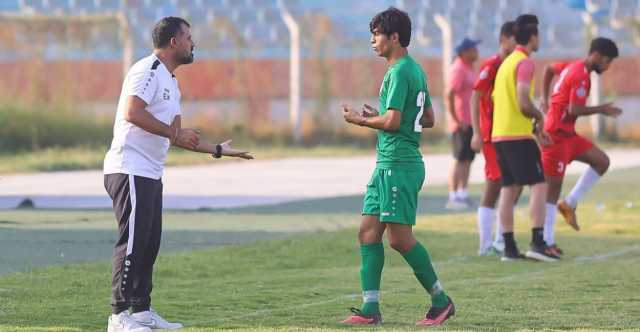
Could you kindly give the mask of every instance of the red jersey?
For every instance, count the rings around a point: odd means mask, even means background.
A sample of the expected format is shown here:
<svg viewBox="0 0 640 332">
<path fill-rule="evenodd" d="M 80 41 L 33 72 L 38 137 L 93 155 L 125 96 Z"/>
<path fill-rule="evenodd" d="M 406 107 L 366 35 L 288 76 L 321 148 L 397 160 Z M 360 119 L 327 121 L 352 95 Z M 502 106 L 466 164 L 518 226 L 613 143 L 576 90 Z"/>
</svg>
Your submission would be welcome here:
<svg viewBox="0 0 640 332">
<path fill-rule="evenodd" d="M 591 83 L 590 80 L 590 74 L 586 67 L 584 59 L 572 62 L 564 62 L 554 63 L 552 67 L 554 71 L 559 77 L 553 89 L 550 105 L 545 120 L 545 131 L 551 134 L 574 134 L 577 116 L 568 113 L 570 105 L 585 106 L 589 95 Z"/>
<path fill-rule="evenodd" d="M 474 85 L 474 90 L 475 90 L 483 94 L 479 101 L 479 121 L 481 136 L 485 143 L 491 142 L 491 136 L 493 117 L 493 111 L 492 92 L 498 69 L 502 61 L 499 55 L 494 55 L 488 59 L 481 65 L 478 77 Z"/>
</svg>

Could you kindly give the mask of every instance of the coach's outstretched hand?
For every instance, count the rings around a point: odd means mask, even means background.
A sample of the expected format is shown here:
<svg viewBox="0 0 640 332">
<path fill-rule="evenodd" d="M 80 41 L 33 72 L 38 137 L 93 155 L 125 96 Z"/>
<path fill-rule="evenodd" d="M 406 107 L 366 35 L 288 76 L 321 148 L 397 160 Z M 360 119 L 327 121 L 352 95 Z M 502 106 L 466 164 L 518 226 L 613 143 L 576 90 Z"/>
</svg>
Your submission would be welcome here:
<svg viewBox="0 0 640 332">
<path fill-rule="evenodd" d="M 228 140 L 219 144 L 222 148 L 221 154 L 224 156 L 235 157 L 250 160 L 255 158 L 247 151 L 245 151 L 237 150 L 231 147 L 231 144 L 232 140 Z"/>
</svg>

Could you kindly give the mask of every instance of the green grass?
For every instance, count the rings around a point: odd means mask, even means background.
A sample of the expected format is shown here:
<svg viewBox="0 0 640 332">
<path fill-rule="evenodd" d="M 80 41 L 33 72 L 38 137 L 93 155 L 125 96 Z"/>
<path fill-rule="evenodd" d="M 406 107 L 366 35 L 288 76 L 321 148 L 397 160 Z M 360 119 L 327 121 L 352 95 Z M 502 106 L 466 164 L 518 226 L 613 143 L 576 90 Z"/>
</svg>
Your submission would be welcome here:
<svg viewBox="0 0 640 332">
<path fill-rule="evenodd" d="M 242 330 L 251 331 L 346 330 L 336 322 L 346 316 L 348 307 L 359 305 L 359 260 L 356 233 L 358 203 L 355 197 L 316 201 L 314 211 L 304 204 L 289 205 L 280 212 L 260 208 L 214 212 L 169 212 L 166 216 L 164 245 L 182 241 L 185 250 L 164 250 L 157 263 L 154 278 L 154 307 L 168 318 L 185 322 L 188 331 Z M 582 230 L 576 233 L 559 221 L 557 239 L 568 254 L 562 262 L 553 264 L 527 262 L 501 263 L 496 257 L 476 257 L 475 213 L 471 212 L 454 214 L 421 210 L 415 234 L 429 249 L 444 286 L 456 303 L 458 314 L 444 326 L 449 330 L 637 330 L 640 326 L 640 218 L 639 189 L 634 185 L 640 178 L 638 169 L 611 173 L 579 208 Z M 104 331 L 108 312 L 110 268 L 107 240 L 102 258 L 94 262 L 56 265 L 0 275 L 0 331 Z M 0 212 L 0 232 L 50 232 L 50 236 L 34 237 L 33 242 L 21 241 L 24 246 L 43 246 L 51 250 L 75 241 L 81 249 L 83 242 L 106 241 L 91 237 L 96 232 L 113 233 L 113 222 L 108 211 L 36 211 Z M 385 324 L 376 330 L 415 331 L 414 323 L 424 312 L 427 298 L 401 256 L 386 246 L 386 260 L 382 283 Z M 266 232 L 253 238 L 223 247 L 207 248 L 206 239 L 215 239 L 215 234 L 255 233 Z M 526 207 L 517 212 L 517 236 L 522 249 L 527 244 Z M 436 200 L 444 194 L 444 188 L 426 188 L 423 200 Z M 1 248 L 0 257 L 19 255 L 20 245 L 16 243 L 11 254 L 8 247 Z M 78 233 L 67 238 L 51 236 L 57 231 L 69 232 L 71 228 Z M 188 247 L 191 241 L 203 243 Z M 349 204 L 353 213 L 345 213 Z"/>
</svg>

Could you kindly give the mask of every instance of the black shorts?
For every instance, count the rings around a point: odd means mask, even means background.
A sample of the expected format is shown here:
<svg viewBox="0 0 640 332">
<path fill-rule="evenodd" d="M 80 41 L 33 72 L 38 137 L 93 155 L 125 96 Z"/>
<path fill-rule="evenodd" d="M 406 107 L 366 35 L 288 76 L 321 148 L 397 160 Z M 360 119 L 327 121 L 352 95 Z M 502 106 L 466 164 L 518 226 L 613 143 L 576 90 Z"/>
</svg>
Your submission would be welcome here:
<svg viewBox="0 0 640 332">
<path fill-rule="evenodd" d="M 524 139 L 520 140 L 494 142 L 497 154 L 497 159 L 502 176 L 502 186 L 519 185 L 523 186 L 537 184 L 545 181 L 541 160 L 541 155 L 540 150 L 536 142 L 532 139 Z"/>
<path fill-rule="evenodd" d="M 470 126 L 466 129 L 459 128 L 453 132 L 452 137 L 453 156 L 456 160 L 461 161 L 473 161 L 475 156 L 475 152 L 471 148 L 471 141 L 473 134 L 473 130 Z"/>
</svg>

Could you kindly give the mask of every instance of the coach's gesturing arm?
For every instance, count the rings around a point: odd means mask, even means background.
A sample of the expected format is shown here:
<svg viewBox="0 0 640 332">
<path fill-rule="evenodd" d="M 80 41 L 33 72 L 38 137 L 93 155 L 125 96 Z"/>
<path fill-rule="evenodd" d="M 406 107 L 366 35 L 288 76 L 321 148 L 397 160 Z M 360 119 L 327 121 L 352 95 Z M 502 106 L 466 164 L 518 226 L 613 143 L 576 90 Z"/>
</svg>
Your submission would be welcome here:
<svg viewBox="0 0 640 332">
<path fill-rule="evenodd" d="M 171 144 L 187 148 L 194 149 L 198 146 L 200 133 L 197 130 L 188 128 L 182 128 L 174 123 L 170 126 L 156 119 L 153 115 L 146 111 L 147 103 L 139 97 L 134 95 L 127 96 L 125 111 L 123 115 L 125 120 L 142 129 L 150 133 L 170 139 Z"/>
<path fill-rule="evenodd" d="M 191 151 L 210 154 L 219 159 L 222 156 L 236 157 L 244 159 L 254 159 L 252 155 L 247 151 L 236 150 L 230 146 L 231 140 L 228 140 L 220 144 L 215 144 L 200 138 L 196 147 L 189 144 L 184 144 L 179 139 L 174 145 Z M 170 127 L 174 131 L 181 129 L 181 116 L 177 115 L 174 119 Z M 197 130 L 196 133 L 200 134 Z"/>
</svg>

